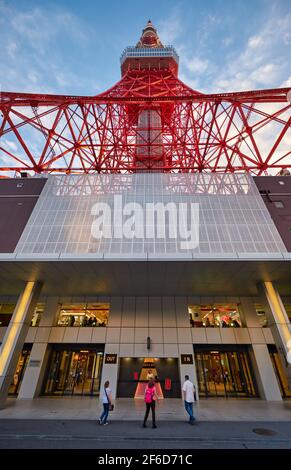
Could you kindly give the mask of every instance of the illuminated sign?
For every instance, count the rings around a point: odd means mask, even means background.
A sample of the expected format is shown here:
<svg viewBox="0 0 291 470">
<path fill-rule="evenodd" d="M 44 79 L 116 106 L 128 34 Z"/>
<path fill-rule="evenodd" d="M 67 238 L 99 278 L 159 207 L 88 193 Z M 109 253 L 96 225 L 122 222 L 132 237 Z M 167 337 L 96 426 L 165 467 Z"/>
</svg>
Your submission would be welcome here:
<svg viewBox="0 0 291 470">
<path fill-rule="evenodd" d="M 117 354 L 105 354 L 105 364 L 116 364 L 117 362 Z"/>
<path fill-rule="evenodd" d="M 187 365 L 189 364 L 193 364 L 193 355 L 191 354 L 181 354 L 181 364 Z"/>
</svg>

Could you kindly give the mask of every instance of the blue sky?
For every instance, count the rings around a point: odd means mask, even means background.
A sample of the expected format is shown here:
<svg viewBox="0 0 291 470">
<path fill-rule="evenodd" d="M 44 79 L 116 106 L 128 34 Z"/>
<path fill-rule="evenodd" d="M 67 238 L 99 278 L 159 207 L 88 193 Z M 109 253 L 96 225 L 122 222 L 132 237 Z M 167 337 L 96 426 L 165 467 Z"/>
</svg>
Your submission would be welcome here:
<svg viewBox="0 0 291 470">
<path fill-rule="evenodd" d="M 96 0 L 46 1 L 0 0 L 0 86 L 3 91 L 15 91 L 83 95 L 94 95 L 112 86 L 120 77 L 119 57 L 126 45 L 135 45 L 149 17 L 157 28 L 163 44 L 174 44 L 180 56 L 180 78 L 193 88 L 205 92 L 216 92 L 291 86 L 291 0 L 206 0 L 202 1 L 188 0 L 175 1 L 171 0 L 133 1 Z"/>
</svg>

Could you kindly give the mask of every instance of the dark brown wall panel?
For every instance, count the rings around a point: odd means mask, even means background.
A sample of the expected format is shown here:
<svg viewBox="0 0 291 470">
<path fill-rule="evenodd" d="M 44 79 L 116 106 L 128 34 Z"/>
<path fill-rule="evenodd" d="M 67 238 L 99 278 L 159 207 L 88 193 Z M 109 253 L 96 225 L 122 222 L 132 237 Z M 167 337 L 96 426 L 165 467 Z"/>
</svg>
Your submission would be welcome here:
<svg viewBox="0 0 291 470">
<path fill-rule="evenodd" d="M 18 178 L 14 179 L 0 180 L 0 253 L 9 253 L 13 252 L 23 231 L 47 179 L 22 179 Z"/>
<path fill-rule="evenodd" d="M 259 190 L 271 216 L 288 251 L 291 252 L 291 176 L 262 176 L 253 178 Z M 283 207 L 278 207 L 278 203 L 282 206 Z"/>
</svg>

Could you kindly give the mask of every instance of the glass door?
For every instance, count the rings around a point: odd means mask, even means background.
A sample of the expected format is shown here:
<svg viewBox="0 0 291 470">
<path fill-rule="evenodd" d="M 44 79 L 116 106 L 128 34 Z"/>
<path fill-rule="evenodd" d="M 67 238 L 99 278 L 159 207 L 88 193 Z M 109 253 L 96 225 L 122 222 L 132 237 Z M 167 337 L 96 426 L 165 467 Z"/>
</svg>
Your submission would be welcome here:
<svg viewBox="0 0 291 470">
<path fill-rule="evenodd" d="M 103 359 L 103 353 L 92 350 L 88 350 L 70 351 L 65 350 L 61 351 L 53 351 L 52 358 L 45 387 L 44 394 L 55 395 L 98 395 L 100 388 L 100 382 Z"/>
<path fill-rule="evenodd" d="M 196 353 L 195 358 L 196 356 L 196 365 L 197 377 L 198 383 L 199 393 L 203 395 L 207 395 L 207 382 L 206 376 L 207 370 L 204 365 L 203 354 L 201 353 Z"/>
<path fill-rule="evenodd" d="M 195 352 L 195 357 L 199 391 L 199 395 L 208 397 L 257 396 L 248 359 L 246 352 L 234 351 L 224 351 L 205 351 Z"/>
<path fill-rule="evenodd" d="M 81 379 L 81 375 L 80 373 L 78 364 L 79 360 L 79 352 L 71 351 L 66 354 L 64 366 L 64 378 L 65 382 L 61 384 L 65 395 L 72 395 L 74 392 L 75 384 L 79 385 Z"/>
<path fill-rule="evenodd" d="M 31 347 L 26 347 L 28 348 L 24 348 L 19 357 L 15 372 L 13 378 L 13 380 L 10 386 L 9 391 L 9 395 L 17 395 L 19 391 L 22 381 L 30 356 L 31 351 Z"/>
<path fill-rule="evenodd" d="M 276 348 L 272 348 L 272 350 L 269 350 L 270 355 L 273 366 L 276 376 L 280 389 L 282 397 L 285 398 L 291 398 L 291 390 L 289 390 L 288 386 L 288 382 L 285 370 L 284 370 L 279 353 L 274 349 Z"/>
</svg>

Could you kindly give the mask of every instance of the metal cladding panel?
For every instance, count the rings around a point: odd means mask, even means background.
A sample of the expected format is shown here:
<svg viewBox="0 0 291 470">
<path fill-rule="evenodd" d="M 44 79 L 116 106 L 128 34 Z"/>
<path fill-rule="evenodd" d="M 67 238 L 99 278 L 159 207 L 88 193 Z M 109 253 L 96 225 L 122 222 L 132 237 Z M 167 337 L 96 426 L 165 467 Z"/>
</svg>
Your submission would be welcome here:
<svg viewBox="0 0 291 470">
<path fill-rule="evenodd" d="M 285 247 L 255 184 L 248 174 L 187 174 L 137 173 L 132 174 L 67 175 L 61 176 L 50 176 L 16 248 L 15 252 L 22 255 L 33 254 L 40 256 L 49 254 L 86 255 L 111 255 L 131 257 L 135 255 L 180 256 L 189 253 L 211 257 L 219 254 L 237 258 L 238 254 L 253 255 L 287 252 Z"/>
<path fill-rule="evenodd" d="M 46 179 L 23 179 L 18 178 L 14 179 L 0 180 L 0 253 L 12 253 L 15 248 L 40 194 L 45 184 Z"/>
<path fill-rule="evenodd" d="M 254 180 L 262 196 L 266 206 L 280 234 L 288 251 L 291 252 L 291 175 L 287 176 L 266 176 L 254 177 Z"/>
</svg>

